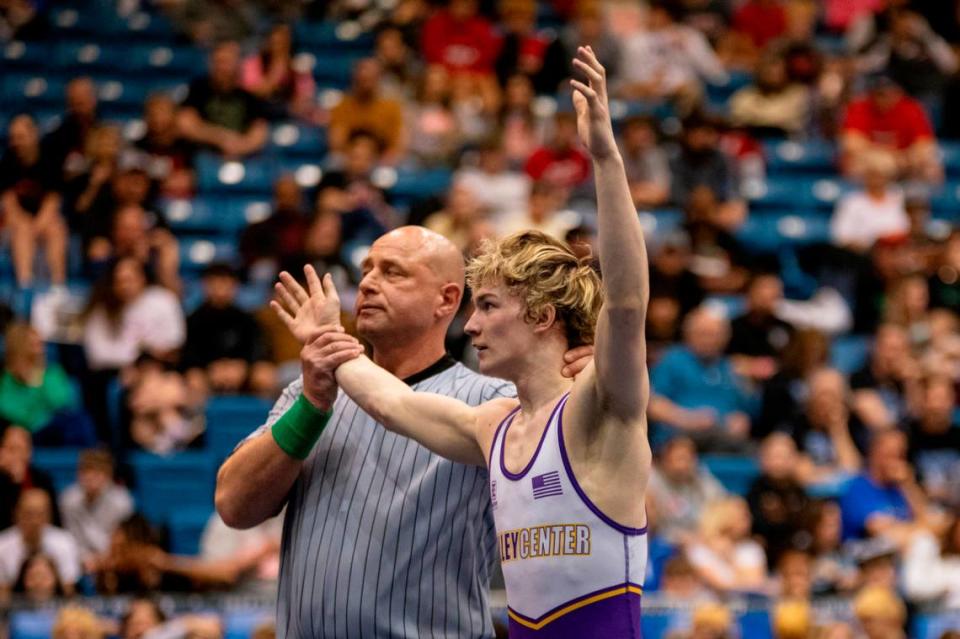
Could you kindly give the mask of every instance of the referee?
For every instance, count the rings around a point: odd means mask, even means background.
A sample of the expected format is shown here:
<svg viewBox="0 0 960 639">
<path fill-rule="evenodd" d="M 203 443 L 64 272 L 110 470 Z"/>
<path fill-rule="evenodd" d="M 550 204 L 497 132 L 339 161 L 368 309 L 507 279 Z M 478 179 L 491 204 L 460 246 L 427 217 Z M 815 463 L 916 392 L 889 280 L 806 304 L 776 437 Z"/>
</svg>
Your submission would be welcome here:
<svg viewBox="0 0 960 639">
<path fill-rule="evenodd" d="M 381 427 L 344 394 L 339 394 L 331 370 L 319 370 L 305 361 L 304 376 L 287 386 L 266 420 L 223 464 L 217 478 L 216 507 L 223 520 L 232 527 L 249 528 L 277 514 L 286 505 L 278 594 L 277 635 L 280 639 L 403 637 L 492 637 L 494 633 L 488 603 L 488 585 L 497 550 L 485 469 L 453 463 Z M 444 353 L 444 336 L 458 309 L 464 288 L 464 263 L 458 250 L 442 237 L 419 227 L 402 227 L 377 239 L 365 261 L 356 308 L 358 333 L 372 345 L 374 361 L 418 390 L 441 393 L 474 405 L 516 393 L 511 384 L 476 374 Z M 291 314 L 310 313 L 308 294 L 295 284 L 296 298 L 280 297 Z M 585 360 L 573 363 L 564 373 L 582 370 Z M 568 361 L 584 353 L 571 350 Z"/>
</svg>

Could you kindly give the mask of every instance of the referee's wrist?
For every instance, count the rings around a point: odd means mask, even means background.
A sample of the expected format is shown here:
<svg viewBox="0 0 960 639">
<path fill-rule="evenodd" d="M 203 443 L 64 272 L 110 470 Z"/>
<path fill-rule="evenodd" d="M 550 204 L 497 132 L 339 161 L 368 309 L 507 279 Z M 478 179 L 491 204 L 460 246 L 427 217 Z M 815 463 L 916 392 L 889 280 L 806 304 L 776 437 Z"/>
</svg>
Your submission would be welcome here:
<svg viewBox="0 0 960 639">
<path fill-rule="evenodd" d="M 329 400 L 313 397 L 305 388 L 300 396 L 313 410 L 321 412 L 330 412 L 332 409 L 333 402 Z"/>
</svg>

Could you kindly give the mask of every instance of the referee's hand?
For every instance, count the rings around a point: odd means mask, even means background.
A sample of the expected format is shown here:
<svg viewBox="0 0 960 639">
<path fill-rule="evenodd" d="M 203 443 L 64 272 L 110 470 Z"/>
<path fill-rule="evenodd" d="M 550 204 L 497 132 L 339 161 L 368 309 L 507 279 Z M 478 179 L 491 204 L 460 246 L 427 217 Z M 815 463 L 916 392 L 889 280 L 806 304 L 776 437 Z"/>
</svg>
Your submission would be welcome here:
<svg viewBox="0 0 960 639">
<path fill-rule="evenodd" d="M 277 299 L 270 301 L 270 306 L 301 344 L 307 344 L 318 336 L 324 326 L 340 324 L 340 300 L 331 276 L 327 274 L 321 280 L 312 265 L 306 265 L 304 269 L 308 289 L 304 289 L 302 285 L 286 271 L 280 273 L 279 282 L 274 285 Z"/>
<path fill-rule="evenodd" d="M 345 332 L 338 325 L 321 327 L 324 331 L 301 349 L 301 360 L 303 379 L 303 393 L 314 406 L 323 410 L 329 410 L 336 398 L 337 386 L 334 373 L 340 365 L 361 355 L 364 351 L 358 340 Z"/>
</svg>

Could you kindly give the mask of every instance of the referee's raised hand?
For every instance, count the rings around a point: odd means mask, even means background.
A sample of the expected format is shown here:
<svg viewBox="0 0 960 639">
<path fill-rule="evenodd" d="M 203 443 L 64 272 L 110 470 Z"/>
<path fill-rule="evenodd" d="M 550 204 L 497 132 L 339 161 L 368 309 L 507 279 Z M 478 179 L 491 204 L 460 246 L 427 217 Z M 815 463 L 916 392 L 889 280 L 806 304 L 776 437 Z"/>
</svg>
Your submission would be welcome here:
<svg viewBox="0 0 960 639">
<path fill-rule="evenodd" d="M 303 267 L 307 285 L 307 290 L 286 271 L 280 273 L 280 281 L 274 285 L 277 298 L 269 303 L 271 307 L 301 344 L 307 344 L 330 328 L 340 326 L 340 300 L 331 276 L 327 274 L 321 279 L 311 264 Z"/>
</svg>

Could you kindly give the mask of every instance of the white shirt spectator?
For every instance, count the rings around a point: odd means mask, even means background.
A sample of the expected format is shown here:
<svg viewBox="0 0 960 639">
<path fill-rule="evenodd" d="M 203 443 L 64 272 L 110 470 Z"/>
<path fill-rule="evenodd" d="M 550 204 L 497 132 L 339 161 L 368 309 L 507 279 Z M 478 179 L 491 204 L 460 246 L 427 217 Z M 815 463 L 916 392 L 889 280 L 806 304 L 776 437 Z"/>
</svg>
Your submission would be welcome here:
<svg viewBox="0 0 960 639">
<path fill-rule="evenodd" d="M 46 526 L 42 533 L 39 551 L 52 559 L 62 583 L 66 585 L 74 585 L 80 577 L 80 562 L 77 544 L 71 535 L 67 531 L 51 526 Z M 0 533 L 0 585 L 12 586 L 17 579 L 23 563 L 28 557 L 29 553 L 18 528 L 12 527 Z"/>
<path fill-rule="evenodd" d="M 942 556 L 939 542 L 931 533 L 924 532 L 916 534 L 911 540 L 903 557 L 903 586 L 906 596 L 911 600 L 919 602 L 942 598 L 942 603 L 945 608 L 960 608 L 960 556 Z"/>
<path fill-rule="evenodd" d="M 886 236 L 906 233 L 909 228 L 909 220 L 905 210 L 903 192 L 896 188 L 889 188 L 882 199 L 875 198 L 862 191 L 855 192 L 848 194 L 841 199 L 831 220 L 831 236 L 833 243 L 838 245 L 868 248 L 877 240 Z"/>
<path fill-rule="evenodd" d="M 729 80 L 721 62 L 704 35 L 695 29 L 682 25 L 675 25 L 662 30 L 641 32 L 628 39 L 623 48 L 623 59 L 621 63 L 621 82 L 626 85 L 655 83 L 661 94 L 670 94 L 689 84 L 698 83 L 701 77 L 715 84 L 724 84 Z"/>
<path fill-rule="evenodd" d="M 185 338 L 185 320 L 183 311 L 175 294 L 168 290 L 157 286 L 150 286 L 123 311 L 119 329 L 114 332 L 103 311 L 97 310 L 90 315 L 85 328 L 83 341 L 88 363 L 92 369 L 120 368 L 133 363 L 141 353 L 149 350 L 166 351 L 175 349 L 183 345 Z"/>
<path fill-rule="evenodd" d="M 109 486 L 92 502 L 88 501 L 82 488 L 74 483 L 64 491 L 60 498 L 60 510 L 65 528 L 71 533 L 76 541 L 82 556 L 86 556 L 105 552 L 109 546 L 111 536 L 118 525 L 134 512 L 133 501 L 129 491 L 125 488 L 114 484 Z"/>
<path fill-rule="evenodd" d="M 744 540 L 736 543 L 730 556 L 723 556 L 702 543 L 695 543 L 687 548 L 687 558 L 695 569 L 713 574 L 722 582 L 735 583 L 739 572 L 760 569 L 766 570 L 766 558 L 763 550 L 760 545 L 751 540 Z"/>
<path fill-rule="evenodd" d="M 525 207 L 529 197 L 531 185 L 528 177 L 520 172 L 508 171 L 492 174 L 476 169 L 465 169 L 457 172 L 455 179 L 457 183 L 461 184 L 471 192 L 481 206 L 489 213 L 491 222 L 496 225 L 504 217 Z"/>
<path fill-rule="evenodd" d="M 253 556 L 259 557 L 254 574 L 257 579 L 276 582 L 279 574 L 279 547 L 282 535 L 283 521 L 283 513 L 271 518 L 252 528 L 241 530 L 229 528 L 215 511 L 211 516 L 204 530 L 200 545 L 200 557 L 206 560 L 217 560 Z"/>
</svg>

